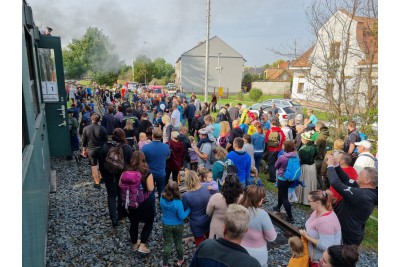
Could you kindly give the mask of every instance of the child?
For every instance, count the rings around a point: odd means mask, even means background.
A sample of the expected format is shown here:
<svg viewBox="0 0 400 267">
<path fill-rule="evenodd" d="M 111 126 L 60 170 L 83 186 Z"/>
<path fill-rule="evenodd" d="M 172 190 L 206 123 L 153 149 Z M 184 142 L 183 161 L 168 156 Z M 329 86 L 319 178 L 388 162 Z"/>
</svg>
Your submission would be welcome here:
<svg viewBox="0 0 400 267">
<path fill-rule="evenodd" d="M 258 176 L 258 172 L 255 166 L 252 166 L 250 172 L 250 178 L 252 182 L 252 184 L 262 187 L 263 187 L 262 181 L 261 180 Z"/>
<path fill-rule="evenodd" d="M 200 150 L 200 148 L 203 143 L 210 142 L 215 142 L 216 140 L 213 133 L 214 133 L 213 119 L 211 115 L 206 115 L 204 118 L 204 122 L 206 126 L 205 128 L 198 130 L 201 131 L 207 134 L 207 137 L 204 139 L 199 139 L 198 144 L 197 142 L 197 146 Z"/>
<path fill-rule="evenodd" d="M 147 137 L 146 133 L 142 132 L 139 135 L 139 140 L 138 145 L 140 150 L 141 150 L 143 146 L 149 144 L 150 142 L 151 141 L 147 139 Z"/>
<path fill-rule="evenodd" d="M 161 196 L 160 205 L 162 213 L 163 235 L 163 243 L 164 245 L 162 266 L 168 266 L 168 260 L 170 256 L 172 248 L 174 242 L 178 257 L 179 258 L 175 265 L 179 266 L 183 265 L 184 261 L 183 254 L 182 237 L 183 233 L 183 223 L 184 219 L 188 216 L 190 212 L 190 208 L 184 210 L 183 204 L 181 198 L 181 196 L 177 182 L 173 181 L 169 181 L 164 190 Z"/>
<path fill-rule="evenodd" d="M 197 171 L 198 161 L 198 156 L 191 146 L 189 149 L 188 147 L 188 152 L 190 159 L 190 170 Z M 193 136 L 189 136 L 189 139 L 192 145 L 195 146 L 196 144 Z"/>
<path fill-rule="evenodd" d="M 296 236 L 289 238 L 288 243 L 292 254 L 293 254 L 287 266 L 288 267 L 308 267 L 309 265 L 308 244 L 307 240 L 303 237 L 300 238 Z"/>
<path fill-rule="evenodd" d="M 211 194 L 214 194 L 218 192 L 218 186 L 217 182 L 213 180 L 212 176 L 212 172 L 205 168 L 199 168 L 198 171 L 198 176 L 201 182 L 201 185 L 209 190 Z"/>
<path fill-rule="evenodd" d="M 250 124 L 251 126 L 251 118 L 247 117 L 244 122 L 240 125 L 240 128 L 243 130 L 244 134 L 247 134 L 249 127 Z"/>
</svg>

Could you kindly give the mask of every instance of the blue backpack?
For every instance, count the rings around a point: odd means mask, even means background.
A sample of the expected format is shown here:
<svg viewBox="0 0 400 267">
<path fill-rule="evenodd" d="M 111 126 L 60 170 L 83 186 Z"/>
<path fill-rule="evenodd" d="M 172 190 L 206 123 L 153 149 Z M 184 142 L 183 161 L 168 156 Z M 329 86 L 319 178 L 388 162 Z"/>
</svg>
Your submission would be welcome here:
<svg viewBox="0 0 400 267">
<path fill-rule="evenodd" d="M 298 180 L 300 177 L 302 172 L 301 170 L 299 157 L 297 155 L 294 157 L 290 157 L 285 171 L 282 177 L 289 181 L 291 181 Z"/>
</svg>

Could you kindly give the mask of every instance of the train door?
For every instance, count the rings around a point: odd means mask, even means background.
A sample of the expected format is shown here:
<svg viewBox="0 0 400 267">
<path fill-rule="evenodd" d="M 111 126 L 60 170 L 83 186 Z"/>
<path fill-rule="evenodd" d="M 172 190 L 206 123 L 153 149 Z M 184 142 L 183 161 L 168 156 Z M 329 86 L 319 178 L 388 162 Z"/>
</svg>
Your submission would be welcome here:
<svg viewBox="0 0 400 267">
<path fill-rule="evenodd" d="M 38 53 L 40 74 L 41 78 L 41 89 L 43 101 L 45 104 L 45 111 L 47 120 L 50 154 L 51 157 L 61 157 L 71 155 L 71 150 L 68 124 L 67 103 L 62 56 L 61 43 L 60 37 L 50 36 L 40 36 L 37 53 Z"/>
</svg>

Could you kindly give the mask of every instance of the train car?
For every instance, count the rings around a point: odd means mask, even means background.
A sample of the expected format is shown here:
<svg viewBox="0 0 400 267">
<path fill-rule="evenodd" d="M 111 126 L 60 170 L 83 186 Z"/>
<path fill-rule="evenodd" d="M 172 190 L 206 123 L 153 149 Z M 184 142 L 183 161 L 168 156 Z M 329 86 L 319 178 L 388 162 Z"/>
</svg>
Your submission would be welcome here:
<svg viewBox="0 0 400 267">
<path fill-rule="evenodd" d="M 31 7 L 23 0 L 22 9 L 22 260 L 23 266 L 46 266 L 46 249 L 48 222 L 49 196 L 51 174 L 50 157 L 59 157 L 70 156 L 71 152 L 66 110 L 66 96 L 64 84 L 64 75 L 62 59 L 61 41 L 59 37 L 41 34 L 37 26 L 35 26 Z"/>
</svg>

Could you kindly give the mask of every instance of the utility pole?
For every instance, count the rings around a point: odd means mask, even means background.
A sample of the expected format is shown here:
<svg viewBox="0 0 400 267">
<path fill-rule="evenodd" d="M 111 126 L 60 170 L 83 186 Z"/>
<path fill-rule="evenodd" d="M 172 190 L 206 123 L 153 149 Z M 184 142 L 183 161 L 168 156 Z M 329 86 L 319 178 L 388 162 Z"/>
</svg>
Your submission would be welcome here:
<svg viewBox="0 0 400 267">
<path fill-rule="evenodd" d="M 209 58 L 209 33 L 210 15 L 210 0 L 207 0 L 207 11 L 206 30 L 206 47 L 205 66 L 205 79 L 204 98 L 204 102 L 208 102 L 208 76 Z"/>
<path fill-rule="evenodd" d="M 218 67 L 216 69 L 218 72 L 219 73 L 218 78 L 218 88 L 222 87 L 221 86 L 220 79 L 221 81 L 221 73 L 223 68 L 224 67 L 220 66 L 220 55 L 223 53 L 218 53 Z"/>
</svg>

